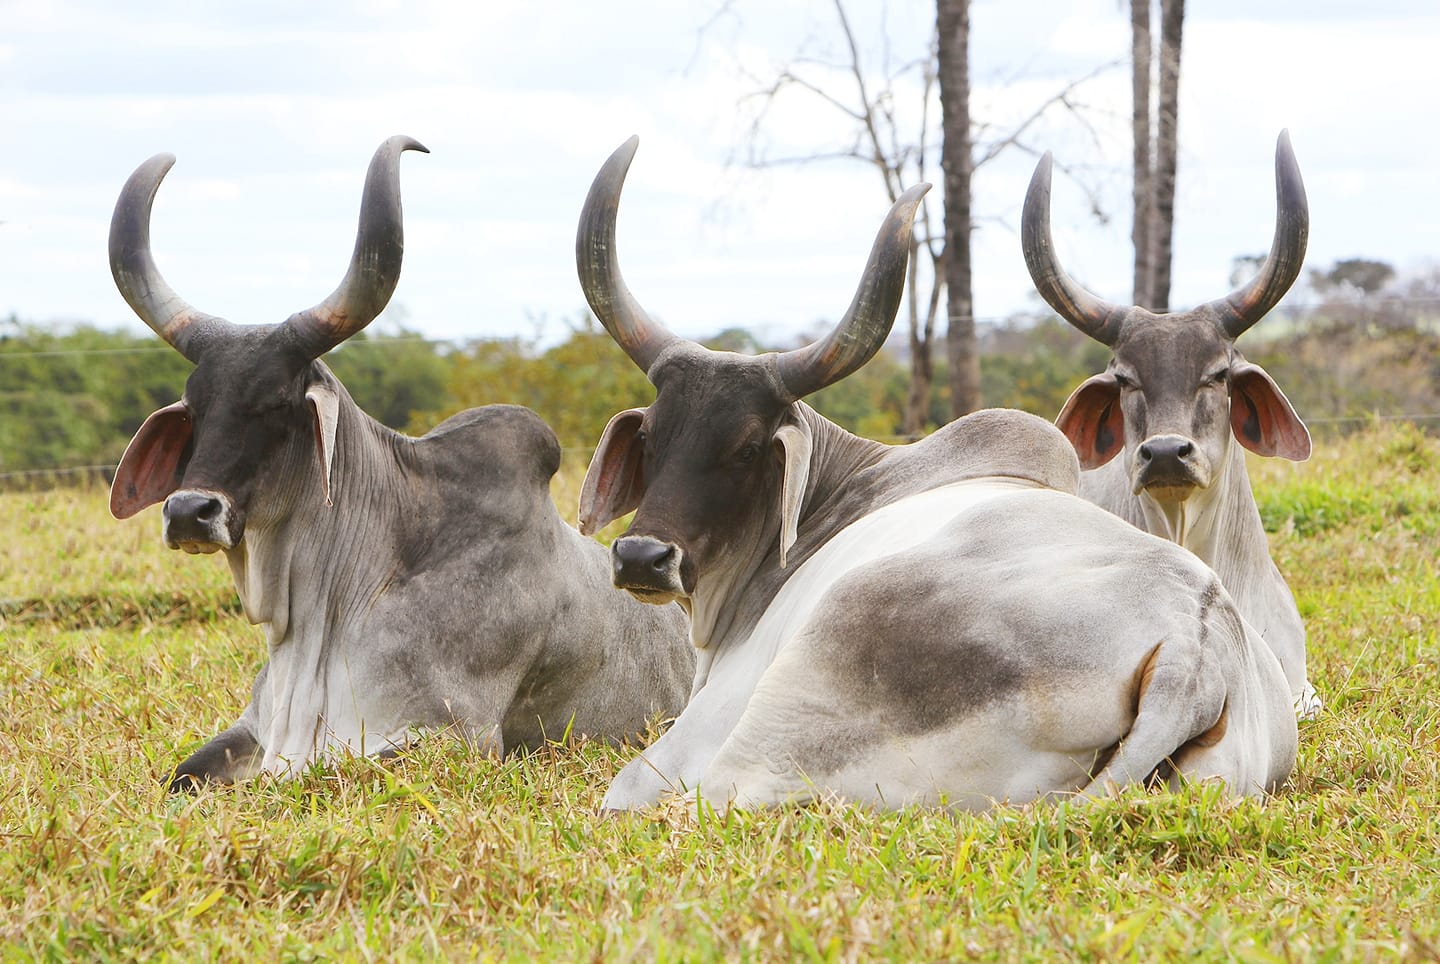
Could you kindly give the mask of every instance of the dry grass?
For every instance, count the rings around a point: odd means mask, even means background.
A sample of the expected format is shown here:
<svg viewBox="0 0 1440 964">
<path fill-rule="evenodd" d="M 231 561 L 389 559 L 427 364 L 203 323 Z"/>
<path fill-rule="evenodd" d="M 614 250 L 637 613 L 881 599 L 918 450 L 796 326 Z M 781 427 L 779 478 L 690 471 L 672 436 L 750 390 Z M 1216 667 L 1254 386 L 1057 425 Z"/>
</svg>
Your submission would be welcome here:
<svg viewBox="0 0 1440 964">
<path fill-rule="evenodd" d="M 169 799 L 160 782 L 175 761 L 237 716 L 263 655 L 260 634 L 237 615 L 223 561 L 185 557 L 160 548 L 154 509 L 125 524 L 108 519 L 101 491 L 0 496 L 0 635 L 0 933 L 7 958 L 242 958 L 749 959 L 1170 958 L 1325 959 L 1435 957 L 1440 953 L 1440 673 L 1440 443 L 1399 427 L 1321 445 L 1310 465 L 1256 464 L 1255 477 L 1279 563 L 1295 588 L 1311 632 L 1311 675 L 1328 702 L 1326 714 L 1302 728 L 1302 753 L 1292 782 L 1268 803 L 1227 803 L 1203 786 L 1175 795 L 1132 795 L 1082 811 L 1050 806 L 972 816 L 917 810 L 885 815 L 836 805 L 720 817 L 675 806 L 617 819 L 597 812 L 606 783 L 628 754 L 590 745 L 556 747 L 524 759 L 495 762 L 438 739 L 388 766 L 357 759 L 283 784 L 270 781 Z M 579 473 L 570 468 L 555 491 L 570 517 Z"/>
</svg>

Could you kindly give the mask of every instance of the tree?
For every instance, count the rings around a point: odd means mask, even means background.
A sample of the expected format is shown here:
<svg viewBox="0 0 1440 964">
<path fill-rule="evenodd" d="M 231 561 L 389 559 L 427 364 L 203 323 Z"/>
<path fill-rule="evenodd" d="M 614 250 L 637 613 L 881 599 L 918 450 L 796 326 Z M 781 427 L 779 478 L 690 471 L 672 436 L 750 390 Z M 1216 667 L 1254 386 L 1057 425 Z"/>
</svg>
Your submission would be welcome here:
<svg viewBox="0 0 1440 964">
<path fill-rule="evenodd" d="M 1314 270 L 1310 272 L 1312 286 L 1322 292 L 1349 287 L 1365 295 L 1375 294 L 1385 287 L 1396 275 L 1395 269 L 1387 263 L 1363 258 L 1338 259 L 1328 271 Z"/>
<path fill-rule="evenodd" d="M 1134 303 L 1158 312 L 1168 311 L 1173 241 L 1173 219 L 1178 147 L 1178 90 L 1185 0 L 1159 0 L 1161 23 L 1158 54 L 1154 51 L 1150 17 L 1152 0 L 1131 0 L 1132 48 L 1132 115 L 1134 176 L 1132 241 L 1135 248 Z M 1158 95 L 1152 100 L 1152 79 L 1158 64 Z"/>
<path fill-rule="evenodd" d="M 969 38 L 969 0 L 937 0 L 937 51 L 942 122 L 942 166 L 945 176 L 945 250 L 944 269 L 948 300 L 947 351 L 949 366 L 952 417 L 958 417 L 980 407 L 981 395 L 979 357 L 974 315 L 970 246 L 971 220 L 971 178 L 974 167 L 971 139 L 968 42 Z"/>
<path fill-rule="evenodd" d="M 1029 129 L 1055 106 L 1079 113 L 1072 96 L 1076 87 L 1112 66 L 1108 63 L 1052 95 L 1012 128 L 996 131 L 975 123 L 969 111 L 968 0 L 937 0 L 936 30 L 928 53 L 877 75 L 866 66 L 843 0 L 832 0 L 844 45 L 844 62 L 829 62 L 808 57 L 798 58 L 748 99 L 758 106 L 749 129 L 746 163 L 757 168 L 844 158 L 871 164 L 881 175 L 892 203 L 908 185 L 926 180 L 937 147 L 944 176 L 944 235 L 933 230 L 927 198 L 916 220 L 908 284 L 910 383 L 903 424 L 905 434 L 918 434 L 931 419 L 936 323 L 943 286 L 948 292 L 946 335 L 951 419 L 980 407 L 980 380 L 971 277 L 971 180 L 975 171 L 1012 147 L 1037 153 L 1023 141 Z M 764 156 L 757 148 L 759 131 L 776 99 L 789 90 L 799 91 L 839 112 L 852 125 L 850 142 L 845 148 L 776 159 Z M 897 103 L 902 81 L 912 84 L 919 124 L 910 129 Z M 938 140 L 930 132 L 932 98 L 939 95 L 942 133 Z"/>
<path fill-rule="evenodd" d="M 929 110 L 936 79 L 934 51 L 874 78 L 867 70 L 843 0 L 834 0 L 835 17 L 845 45 L 846 60 L 839 64 L 800 59 L 747 99 L 758 106 L 750 127 L 748 166 L 759 167 L 811 162 L 839 157 L 858 160 L 873 166 L 882 179 L 888 199 L 894 203 L 909 186 L 926 180 L 932 144 L 929 139 Z M 931 230 L 928 198 L 915 219 L 907 279 L 907 323 L 909 339 L 910 379 L 902 430 L 907 434 L 918 435 L 926 424 L 934 370 L 933 357 L 936 318 L 938 314 L 944 249 Z M 763 157 L 756 151 L 757 135 L 772 107 L 783 91 L 800 89 L 842 113 L 854 126 L 850 143 L 842 150 L 781 159 Z M 896 88 L 905 77 L 918 74 L 921 121 L 913 135 L 905 132 L 897 111 Z M 843 74 L 850 89 L 837 92 L 831 78 Z M 922 271 L 930 288 L 921 298 Z"/>
</svg>

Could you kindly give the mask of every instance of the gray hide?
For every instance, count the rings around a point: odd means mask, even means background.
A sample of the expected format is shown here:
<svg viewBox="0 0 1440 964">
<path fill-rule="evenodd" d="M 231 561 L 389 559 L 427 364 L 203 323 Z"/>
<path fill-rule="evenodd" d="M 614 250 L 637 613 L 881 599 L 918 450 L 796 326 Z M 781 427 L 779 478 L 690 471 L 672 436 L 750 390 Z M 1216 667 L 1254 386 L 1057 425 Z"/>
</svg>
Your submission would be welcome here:
<svg viewBox="0 0 1440 964">
<path fill-rule="evenodd" d="M 635 508 L 632 526 L 612 547 L 617 582 L 644 599 L 678 598 L 689 611 L 700 659 L 691 700 L 670 730 L 619 773 L 604 799 L 607 808 L 641 808 L 672 792 L 698 792 L 716 804 L 764 805 L 833 795 L 887 807 L 936 802 L 969 809 L 1071 794 L 1094 796 L 1133 782 L 1215 777 L 1236 794 L 1264 793 L 1286 778 L 1294 763 L 1296 730 L 1280 666 L 1241 618 L 1213 572 L 1181 548 L 1130 526 L 1075 496 L 1079 470 L 1073 449 L 1057 428 L 1025 413 L 997 410 L 973 414 L 910 446 L 886 446 L 851 435 L 797 399 L 863 364 L 848 348 L 863 341 L 876 351 L 895 313 L 918 191 L 906 193 L 882 227 L 856 299 L 837 329 L 809 349 L 752 357 L 709 351 L 670 334 L 643 312 L 620 278 L 613 237 L 619 190 L 634 141 L 617 150 L 592 187 L 576 245 L 583 286 L 600 319 L 657 387 L 654 404 L 615 416 L 598 446 L 581 496 L 581 531 Z"/>
<path fill-rule="evenodd" d="M 112 222 L 111 255 L 117 285 L 144 321 L 196 364 L 181 401 L 151 416 L 125 451 L 112 488 L 112 511 L 121 519 L 160 501 L 166 544 L 192 552 L 225 552 L 247 619 L 264 627 L 269 658 L 238 721 L 177 767 L 171 789 L 268 773 L 285 776 L 341 754 L 378 754 L 404 747 L 417 732 L 443 730 L 494 753 L 533 748 L 568 732 L 617 741 L 641 734 L 655 714 L 673 715 L 683 706 L 695 662 L 678 607 L 647 607 L 610 590 L 607 551 L 563 523 L 548 490 L 561 458 L 557 438 L 533 412 L 501 404 L 462 412 L 419 439 L 399 435 L 364 414 L 318 356 L 368 323 L 383 307 L 398 280 L 401 252 L 398 157 L 419 144 L 395 137 L 378 150 L 367 181 L 356 251 L 347 279 L 328 300 L 277 325 L 239 325 L 193 310 L 164 283 L 149 256 L 149 206 L 172 159 L 162 155 L 143 165 L 126 185 Z"/>
<path fill-rule="evenodd" d="M 1072 394 L 1056 421 L 1076 447 L 1083 468 L 1080 495 L 1143 529 L 1183 545 L 1216 570 L 1244 616 L 1277 655 L 1286 674 L 1299 716 L 1318 713 L 1321 702 L 1307 679 L 1306 634 L 1289 587 L 1272 560 L 1245 464 L 1244 449 L 1298 461 L 1309 457 L 1311 446 L 1307 430 L 1277 385 L 1263 369 L 1245 360 L 1233 342 L 1278 302 L 1300 271 L 1309 227 L 1304 187 L 1287 135 L 1281 134 L 1276 151 L 1277 225 L 1270 255 L 1255 281 L 1224 298 L 1184 312 L 1157 315 L 1141 307 L 1117 305 L 1100 300 L 1069 278 L 1057 260 L 1049 228 L 1050 166 L 1048 155 L 1038 166 L 1027 197 L 1023 222 L 1024 255 L 1039 291 L 1059 314 L 1085 333 L 1111 347 L 1114 355 L 1105 372 L 1089 379 Z"/>
</svg>

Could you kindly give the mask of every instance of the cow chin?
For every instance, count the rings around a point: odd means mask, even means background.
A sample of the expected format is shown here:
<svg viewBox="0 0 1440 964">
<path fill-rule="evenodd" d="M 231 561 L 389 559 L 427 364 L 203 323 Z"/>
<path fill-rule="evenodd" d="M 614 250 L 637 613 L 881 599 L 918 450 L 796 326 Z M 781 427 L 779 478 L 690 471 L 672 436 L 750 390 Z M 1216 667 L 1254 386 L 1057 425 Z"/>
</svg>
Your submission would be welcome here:
<svg viewBox="0 0 1440 964">
<path fill-rule="evenodd" d="M 679 601 L 685 598 L 684 594 L 670 591 L 630 586 L 621 587 L 639 602 L 660 606 Z"/>
<path fill-rule="evenodd" d="M 1143 494 L 1159 503 L 1168 504 L 1181 504 L 1193 497 L 1196 493 L 1208 488 L 1210 481 L 1209 475 L 1197 466 L 1190 471 L 1183 470 L 1167 472 L 1140 472 L 1133 485 L 1133 492 L 1136 496 Z"/>
<path fill-rule="evenodd" d="M 1156 483 L 1143 487 L 1139 490 L 1161 504 L 1176 504 L 1185 502 L 1200 487 L 1193 483 Z"/>
</svg>

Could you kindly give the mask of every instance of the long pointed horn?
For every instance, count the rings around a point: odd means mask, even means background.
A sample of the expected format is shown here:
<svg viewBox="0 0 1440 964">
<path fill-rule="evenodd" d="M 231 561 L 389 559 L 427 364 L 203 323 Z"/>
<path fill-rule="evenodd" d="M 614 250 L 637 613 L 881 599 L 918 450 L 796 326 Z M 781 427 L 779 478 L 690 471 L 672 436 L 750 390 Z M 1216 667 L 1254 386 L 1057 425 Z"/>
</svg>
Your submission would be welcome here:
<svg viewBox="0 0 1440 964">
<path fill-rule="evenodd" d="M 1050 224 L 1050 204 L 1053 158 L 1048 151 L 1038 163 L 1027 192 L 1022 215 L 1022 247 L 1025 261 L 1033 282 L 1044 300 L 1065 320 L 1090 337 L 1108 346 L 1113 346 L 1122 320 L 1128 308 L 1099 299 L 1071 279 L 1055 256 Z"/>
<path fill-rule="evenodd" d="M 859 285 L 850 306 L 839 324 L 825 337 L 807 346 L 782 353 L 776 359 L 782 384 L 793 399 L 799 399 L 847 376 L 862 366 L 880 349 L 889 333 L 904 292 L 907 264 L 913 242 L 912 225 L 920 201 L 930 187 L 927 182 L 910 188 L 893 204 L 876 236 Z"/>
<path fill-rule="evenodd" d="M 202 345 L 207 335 L 230 327 L 230 323 L 220 318 L 200 312 L 177 295 L 160 274 L 152 256 L 150 242 L 150 220 L 154 199 L 160 184 L 175 161 L 173 154 L 156 154 L 137 168 L 122 188 L 112 219 L 109 240 L 109 255 L 112 273 L 119 292 L 141 320 L 193 363 L 198 363 Z"/>
<path fill-rule="evenodd" d="M 611 155 L 594 179 L 581 213 L 576 242 L 576 257 L 579 280 L 588 302 L 605 329 L 641 370 L 647 372 L 657 356 L 679 338 L 650 317 L 631 294 L 621 274 L 615 240 L 618 205 L 626 174 L 639 144 L 639 136 L 632 136 Z"/>
<path fill-rule="evenodd" d="M 382 143 L 371 160 L 363 190 L 356 242 L 349 269 L 337 289 L 319 305 L 293 315 L 285 324 L 295 332 L 313 359 L 367 326 L 385 307 L 398 284 L 403 258 L 403 226 L 399 174 L 399 156 L 408 149 L 428 153 L 428 149 L 411 137 L 396 135 Z"/>
<path fill-rule="evenodd" d="M 1224 298 L 1210 304 L 1218 311 L 1225 334 L 1233 340 L 1246 331 L 1277 304 L 1299 276 L 1308 242 L 1308 206 L 1306 193 L 1287 130 L 1282 130 L 1277 141 L 1275 168 L 1277 203 L 1276 225 L 1270 253 L 1256 278 Z"/>
</svg>

